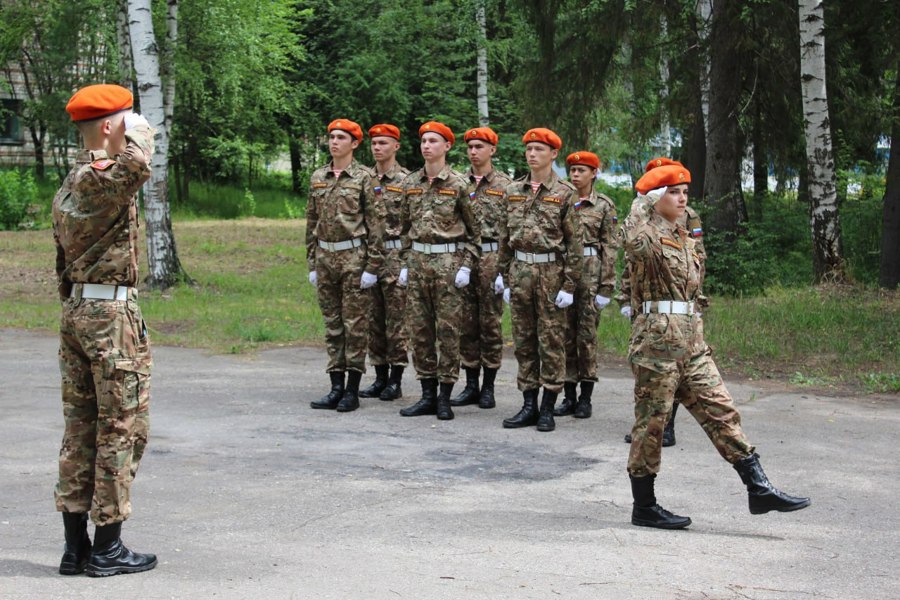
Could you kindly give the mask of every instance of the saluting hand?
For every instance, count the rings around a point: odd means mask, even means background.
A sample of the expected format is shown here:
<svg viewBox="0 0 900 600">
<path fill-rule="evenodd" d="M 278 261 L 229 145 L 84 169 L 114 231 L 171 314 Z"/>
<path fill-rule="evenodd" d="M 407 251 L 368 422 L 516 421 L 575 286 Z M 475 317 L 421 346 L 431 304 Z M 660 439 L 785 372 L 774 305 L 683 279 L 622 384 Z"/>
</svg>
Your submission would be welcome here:
<svg viewBox="0 0 900 600">
<path fill-rule="evenodd" d="M 145 117 L 137 113 L 132 112 L 125 115 L 124 122 L 125 122 L 126 130 L 128 130 L 138 126 L 143 125 L 149 128 L 150 124 Z"/>
</svg>

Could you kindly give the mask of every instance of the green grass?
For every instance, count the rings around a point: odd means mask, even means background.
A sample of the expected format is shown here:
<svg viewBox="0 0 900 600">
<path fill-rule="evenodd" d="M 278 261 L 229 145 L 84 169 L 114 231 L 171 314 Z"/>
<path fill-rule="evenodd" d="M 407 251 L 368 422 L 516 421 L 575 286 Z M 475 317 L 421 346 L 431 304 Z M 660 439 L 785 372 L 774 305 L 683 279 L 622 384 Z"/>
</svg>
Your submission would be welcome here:
<svg viewBox="0 0 900 600">
<path fill-rule="evenodd" d="M 197 285 L 182 285 L 165 292 L 142 292 L 141 303 L 154 343 L 202 348 L 221 353 L 241 353 L 283 344 L 323 344 L 324 330 L 313 287 L 307 283 L 303 220 L 254 219 L 210 220 L 176 219 L 174 227 L 182 263 Z M 707 338 L 718 364 L 730 373 L 773 378 L 804 387 L 842 386 L 882 393 L 900 393 L 900 294 L 858 287 L 834 288 L 779 288 L 769 288 L 764 295 L 747 298 L 714 297 L 704 316 Z M 55 257 L 51 231 L 0 232 L 0 326 L 57 331 L 59 310 L 53 266 Z M 603 312 L 598 335 L 603 358 L 621 362 L 626 355 L 630 326 L 614 305 Z M 507 345 L 511 345 L 508 310 L 503 318 Z"/>
</svg>

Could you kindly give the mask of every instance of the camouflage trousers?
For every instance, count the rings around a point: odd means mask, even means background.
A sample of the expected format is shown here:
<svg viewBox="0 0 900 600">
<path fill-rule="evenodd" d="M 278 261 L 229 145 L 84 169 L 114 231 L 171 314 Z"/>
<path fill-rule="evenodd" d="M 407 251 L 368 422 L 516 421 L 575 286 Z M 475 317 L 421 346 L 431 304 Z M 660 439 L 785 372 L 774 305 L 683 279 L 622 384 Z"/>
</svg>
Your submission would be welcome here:
<svg viewBox="0 0 900 600">
<path fill-rule="evenodd" d="M 594 301 L 595 294 L 589 286 L 579 285 L 576 290 L 573 305 L 566 309 L 567 324 L 565 342 L 566 366 L 566 374 L 565 381 L 570 382 L 589 381 L 598 382 L 597 371 L 597 330 L 601 312 L 597 307 Z"/>
<path fill-rule="evenodd" d="M 377 283 L 371 290 L 371 305 L 368 324 L 368 345 L 369 363 L 374 366 L 383 365 L 397 365 L 404 366 L 408 365 L 407 340 L 405 325 L 405 318 L 407 299 L 407 289 L 396 284 L 400 270 L 399 249 L 388 250 L 386 258 L 387 267 Z"/>
<path fill-rule="evenodd" d="M 365 245 L 353 249 L 331 252 L 321 248 L 316 251 L 317 296 L 325 327 L 326 346 L 328 357 L 326 372 L 341 372 L 349 370 L 365 372 L 365 360 L 367 341 L 367 326 L 365 322 L 371 301 L 371 292 L 360 288 L 360 282 L 366 259 Z"/>
<path fill-rule="evenodd" d="M 669 417 L 676 394 L 680 402 L 697 420 L 723 458 L 732 464 L 752 454 L 755 450 L 743 433 L 740 416 L 711 356 L 711 351 L 707 348 L 705 352 L 681 361 L 666 359 L 632 359 L 632 369 L 635 379 L 635 421 L 632 431 L 632 440 L 627 467 L 630 475 L 640 477 L 658 473 L 660 468 L 662 433 Z"/>
<path fill-rule="evenodd" d="M 518 366 L 517 384 L 520 391 L 536 389 L 542 386 L 549 391 L 558 392 L 562 390 L 565 373 L 565 353 L 564 340 L 566 329 L 566 311 L 555 306 L 554 302 L 563 282 L 563 265 L 555 263 L 530 264 L 513 259 L 510 268 L 510 302 L 512 329 Z"/>
<path fill-rule="evenodd" d="M 478 368 L 482 366 L 488 368 L 499 369 L 501 365 L 503 343 L 502 332 L 503 296 L 496 294 L 493 288 L 498 271 L 498 252 L 483 253 L 477 267 L 472 268 L 470 285 L 462 289 L 463 305 L 460 339 L 461 366 L 468 368 Z"/>
<path fill-rule="evenodd" d="M 57 511 L 78 513 L 89 512 L 94 524 L 103 525 L 124 521 L 131 513 L 130 489 L 148 441 L 149 426 L 150 372 L 152 364 L 149 340 L 136 297 L 133 289 L 127 302 L 71 298 L 64 301 L 62 310 L 59 357 L 62 380 L 61 390 L 65 427 L 59 457 L 59 478 L 54 492 Z"/>
<path fill-rule="evenodd" d="M 455 277 L 462 263 L 462 256 L 458 253 L 425 254 L 411 251 L 408 259 L 409 287 L 407 301 L 407 317 L 414 364 L 418 379 L 438 378 L 441 383 L 456 383 L 459 372 L 459 327 L 462 311 L 462 291 L 454 286 Z"/>
</svg>

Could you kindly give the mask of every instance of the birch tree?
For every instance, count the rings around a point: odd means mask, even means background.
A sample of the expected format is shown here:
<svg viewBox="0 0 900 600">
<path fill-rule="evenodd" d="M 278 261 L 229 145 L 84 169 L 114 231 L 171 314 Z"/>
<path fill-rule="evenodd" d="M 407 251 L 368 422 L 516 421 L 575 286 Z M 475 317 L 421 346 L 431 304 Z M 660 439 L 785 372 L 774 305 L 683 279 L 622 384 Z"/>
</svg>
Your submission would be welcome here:
<svg viewBox="0 0 900 600">
<path fill-rule="evenodd" d="M 900 57 L 896 62 L 896 75 L 892 110 L 891 139 L 890 157 L 886 179 L 886 186 L 883 203 L 882 224 L 882 233 L 879 282 L 881 286 L 890 289 L 894 289 L 900 286 Z"/>
<path fill-rule="evenodd" d="M 153 289 L 165 289 L 186 278 L 178 256 L 172 227 L 168 197 L 168 160 L 169 138 L 162 82 L 160 75 L 159 50 L 153 27 L 151 0 L 128 0 L 128 18 L 135 70 L 139 92 L 141 112 L 156 130 L 152 175 L 144 188 L 144 207 L 149 271 L 146 283 Z M 168 0 L 169 18 L 175 20 L 176 0 Z"/>
<path fill-rule="evenodd" d="M 476 5 L 476 20 L 478 25 L 479 33 L 477 52 L 477 67 L 476 71 L 477 85 L 477 102 L 480 127 L 490 125 L 488 99 L 488 74 L 487 51 L 487 35 L 485 7 L 485 0 L 477 0 Z"/>
<path fill-rule="evenodd" d="M 835 166 L 832 146 L 826 87 L 824 13 L 822 0 L 799 0 L 800 56 L 802 97 L 808 170 L 808 185 L 810 220 L 813 244 L 813 260 L 816 283 L 827 281 L 841 282 L 846 280 L 842 256 L 841 231 L 836 190 Z"/>
</svg>

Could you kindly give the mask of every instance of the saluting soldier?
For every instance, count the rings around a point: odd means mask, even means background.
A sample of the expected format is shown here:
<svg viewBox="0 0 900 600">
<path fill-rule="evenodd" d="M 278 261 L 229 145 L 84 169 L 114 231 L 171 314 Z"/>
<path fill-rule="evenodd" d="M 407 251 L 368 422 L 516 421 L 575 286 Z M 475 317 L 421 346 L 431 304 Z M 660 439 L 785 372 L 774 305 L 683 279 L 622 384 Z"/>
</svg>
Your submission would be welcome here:
<svg viewBox="0 0 900 600">
<path fill-rule="evenodd" d="M 576 187 L 578 198 L 574 208 L 580 222 L 583 236 L 583 267 L 575 295 L 574 305 L 567 310 L 566 363 L 566 380 L 564 386 L 564 399 L 553 413 L 557 416 L 572 415 L 577 418 L 589 418 L 592 413 L 592 391 L 597 380 L 597 330 L 601 312 L 610 302 L 615 289 L 616 235 L 618 221 L 615 206 L 610 198 L 595 191 L 594 184 L 601 162 L 596 154 L 586 151 L 571 153 L 566 159 L 572 184 Z M 577 389 L 579 381 L 581 389 L 580 396 Z"/>
<path fill-rule="evenodd" d="M 577 198 L 575 186 L 558 178 L 551 168 L 562 145 L 560 137 L 548 128 L 534 128 L 524 134 L 525 156 L 531 172 L 508 186 L 506 191 L 507 211 L 501 239 L 500 270 L 509 286 L 504 292 L 504 298 L 509 302 L 518 368 L 517 383 L 523 394 L 523 407 L 516 415 L 503 421 L 504 428 L 516 428 L 537 425 L 538 431 L 553 431 L 555 427 L 553 412 L 558 394 L 562 390 L 565 377 L 565 352 L 566 308 L 573 303 L 577 283 L 581 278 L 583 255 L 582 236 L 574 208 Z M 539 410 L 536 399 L 542 386 L 544 390 Z"/>
<path fill-rule="evenodd" d="M 63 513 L 66 545 L 58 571 L 64 575 L 86 574 L 95 577 L 147 571 L 157 565 L 156 555 L 131 552 L 120 540 L 121 527 L 132 511 L 130 489 L 148 441 L 151 355 L 149 338 L 137 300 L 139 219 L 134 195 L 150 177 L 154 131 L 143 117 L 132 112 L 132 92 L 120 86 L 103 84 L 84 87 L 71 96 L 66 108 L 83 139 L 83 148 L 53 201 L 52 218 L 57 255 L 56 268 L 62 305 L 59 352 L 65 431 L 59 456 L 59 477 L 55 492 L 56 509 Z M 96 526 L 93 547 L 87 531 L 88 514 Z"/>
<path fill-rule="evenodd" d="M 451 402 L 451 406 L 462 406 L 477 403 L 482 409 L 495 408 L 494 385 L 496 374 L 501 364 L 503 343 L 502 334 L 503 294 L 504 282 L 498 268 L 499 248 L 499 222 L 505 218 L 504 193 L 511 180 L 506 174 L 494 168 L 492 159 L 498 142 L 498 135 L 489 126 L 469 129 L 464 136 L 471 167 L 465 175 L 469 183 L 469 198 L 479 221 L 481 237 L 481 256 L 472 274 L 474 282 L 463 290 L 462 330 L 460 336 L 461 363 L 466 373 L 466 387 Z M 479 377 L 482 366 L 484 374 L 479 388 Z"/>
<path fill-rule="evenodd" d="M 369 318 L 368 347 L 369 361 L 377 372 L 375 381 L 359 393 L 360 397 L 392 401 L 402 396 L 402 376 L 408 362 L 407 339 L 405 328 L 406 288 L 397 284 L 401 266 L 400 253 L 400 210 L 403 196 L 402 181 L 410 172 L 397 163 L 396 156 L 400 146 L 400 129 L 392 124 L 376 124 L 368 130 L 372 153 L 375 160 L 375 193 L 381 197 L 386 210 L 385 227 L 385 262 L 377 284 L 371 288 L 371 309 Z"/>
<path fill-rule="evenodd" d="M 440 122 L 428 121 L 419 128 L 421 153 L 425 161 L 424 167 L 410 174 L 403 182 L 404 194 L 401 213 L 402 231 L 402 259 L 405 265 L 400 274 L 400 285 L 408 284 L 407 317 L 413 351 L 413 362 L 422 385 L 422 397 L 417 403 L 400 411 L 403 416 L 435 415 L 442 420 L 454 419 L 449 397 L 459 372 L 459 325 L 462 313 L 462 288 L 469 285 L 472 270 L 478 259 L 481 244 L 477 218 L 468 197 L 468 184 L 462 175 L 452 170 L 446 162 L 446 156 L 455 140 L 452 130 Z"/>
<path fill-rule="evenodd" d="M 702 292 L 705 270 L 706 253 L 702 238 L 703 232 L 701 219 L 693 208 L 687 206 L 684 214 L 679 221 L 695 243 L 695 251 L 700 259 L 700 291 L 698 295 L 698 305 L 703 311 L 709 304 L 708 298 Z M 631 271 L 630 262 L 625 256 L 620 291 L 616 301 L 620 304 L 620 313 L 628 319 L 632 319 L 641 311 L 632 309 L 631 302 Z M 670 447 L 676 445 L 675 426 L 675 419 L 681 396 L 686 392 L 683 388 L 679 388 L 676 392 L 671 414 L 663 431 L 662 442 L 662 447 Z M 645 173 L 656 167 L 667 165 L 675 165 L 684 166 L 679 162 L 664 157 L 660 157 L 649 160 L 645 167 Z M 624 437 L 624 442 L 630 444 L 633 440 L 629 432 Z M 644 202 L 636 198 L 637 203 Z M 624 235 L 620 230 L 619 235 Z"/>
<path fill-rule="evenodd" d="M 381 196 L 377 195 L 370 171 L 354 159 L 353 154 L 362 139 L 362 130 L 358 124 L 347 119 L 336 119 L 328 125 L 331 162 L 315 171 L 311 177 L 307 214 L 306 248 L 310 283 L 317 287 L 317 295 L 324 321 L 328 358 L 327 371 L 331 380 L 331 390 L 327 395 L 311 403 L 312 408 L 349 412 L 359 408 L 359 384 L 364 371 L 367 340 L 366 320 L 371 297 L 368 289 L 375 285 L 384 267 L 383 242 L 385 211 Z"/>
<path fill-rule="evenodd" d="M 628 467 L 634 501 L 632 524 L 667 529 L 681 529 L 691 524 L 690 518 L 672 514 L 657 503 L 654 491 L 654 480 L 660 468 L 662 432 L 670 412 L 676 390 L 684 388 L 682 402 L 702 427 L 721 455 L 736 469 L 748 491 L 750 514 L 798 510 L 810 506 L 809 498 L 793 497 L 774 488 L 765 475 L 758 456 L 741 428 L 741 418 L 722 380 L 703 335 L 703 323 L 698 311 L 701 277 L 701 260 L 695 250 L 695 242 L 679 223 L 687 206 L 690 172 L 681 165 L 670 164 L 651 169 L 635 184 L 639 197 L 624 229 L 625 250 L 632 265 L 631 306 L 641 309 L 633 322 L 629 354 L 634 376 L 635 417 Z"/>
</svg>

